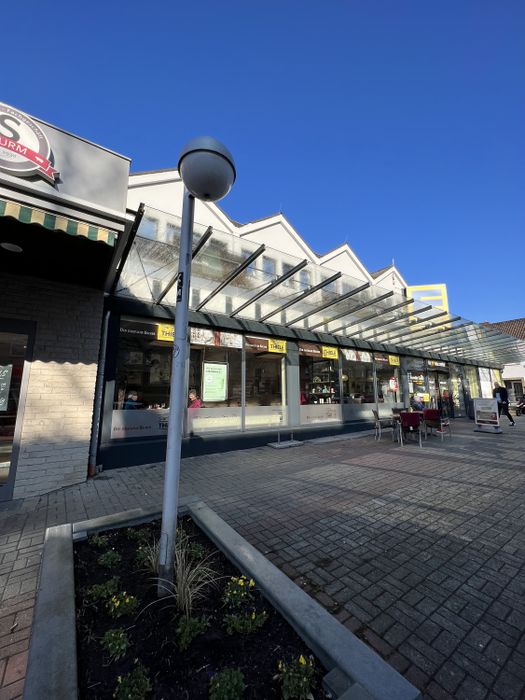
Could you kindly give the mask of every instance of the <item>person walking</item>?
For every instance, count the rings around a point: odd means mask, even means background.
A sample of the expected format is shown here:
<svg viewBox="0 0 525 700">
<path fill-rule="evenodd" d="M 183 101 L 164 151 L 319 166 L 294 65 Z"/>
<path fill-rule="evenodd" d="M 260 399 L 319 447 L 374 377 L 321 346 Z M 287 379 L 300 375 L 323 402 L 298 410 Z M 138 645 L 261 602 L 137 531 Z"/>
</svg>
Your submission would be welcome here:
<svg viewBox="0 0 525 700">
<path fill-rule="evenodd" d="M 515 423 L 509 412 L 509 405 L 508 392 L 506 388 L 500 386 L 497 382 L 494 384 L 493 397 L 497 399 L 498 405 L 498 410 L 500 417 L 502 413 L 507 416 L 510 422 L 511 427 L 515 425 Z"/>
</svg>

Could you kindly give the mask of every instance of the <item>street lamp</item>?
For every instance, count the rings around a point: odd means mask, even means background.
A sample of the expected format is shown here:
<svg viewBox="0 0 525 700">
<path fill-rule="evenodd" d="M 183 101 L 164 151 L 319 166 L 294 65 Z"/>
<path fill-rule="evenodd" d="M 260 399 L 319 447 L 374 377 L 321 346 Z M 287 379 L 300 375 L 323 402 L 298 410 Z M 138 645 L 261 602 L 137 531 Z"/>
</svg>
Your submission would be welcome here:
<svg viewBox="0 0 525 700">
<path fill-rule="evenodd" d="M 159 561 L 159 577 L 158 596 L 166 593 L 162 580 L 173 581 L 181 452 L 182 424 L 186 404 L 185 387 L 185 374 L 188 343 L 188 316 L 195 198 L 205 201 L 217 201 L 227 195 L 235 181 L 236 173 L 233 157 L 225 146 L 212 137 L 205 136 L 191 139 L 183 149 L 179 158 L 178 169 L 184 184 L 183 206 L 181 227 L 174 338 L 170 390 L 170 406 L 165 469 L 163 503 Z"/>
</svg>

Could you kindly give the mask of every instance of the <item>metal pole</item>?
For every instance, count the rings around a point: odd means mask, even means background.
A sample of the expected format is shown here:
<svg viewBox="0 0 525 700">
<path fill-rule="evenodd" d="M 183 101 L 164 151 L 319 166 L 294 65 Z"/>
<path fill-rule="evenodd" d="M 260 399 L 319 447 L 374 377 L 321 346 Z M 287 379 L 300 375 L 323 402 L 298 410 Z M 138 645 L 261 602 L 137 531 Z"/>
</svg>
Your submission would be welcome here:
<svg viewBox="0 0 525 700">
<path fill-rule="evenodd" d="M 173 582 L 180 468 L 182 431 L 182 421 L 186 404 L 185 398 L 185 374 L 188 343 L 188 316 L 192 253 L 192 242 L 195 198 L 184 188 L 177 289 L 177 297 L 170 391 L 170 406 L 166 455 L 159 563 L 159 578 Z M 158 596 L 167 595 L 161 580 L 158 586 Z"/>
<path fill-rule="evenodd" d="M 102 331 L 101 346 L 98 363 L 98 368 L 96 381 L 94 406 L 92 424 L 92 430 L 90 444 L 88 466 L 88 476 L 95 476 L 96 472 L 96 460 L 102 408 L 106 354 L 108 330 L 110 312 L 109 310 L 105 313 Z"/>
</svg>

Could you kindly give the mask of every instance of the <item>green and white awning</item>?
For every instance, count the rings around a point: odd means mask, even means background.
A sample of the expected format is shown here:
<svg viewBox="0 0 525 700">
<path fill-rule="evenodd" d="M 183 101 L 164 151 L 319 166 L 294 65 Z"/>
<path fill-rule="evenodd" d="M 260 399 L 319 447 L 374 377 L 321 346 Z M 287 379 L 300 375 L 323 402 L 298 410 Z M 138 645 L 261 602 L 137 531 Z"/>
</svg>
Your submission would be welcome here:
<svg viewBox="0 0 525 700">
<path fill-rule="evenodd" d="M 5 199 L 0 199 L 0 216 L 12 217 L 22 223 L 33 224 L 37 224 L 49 230 L 56 231 L 61 231 L 69 235 L 83 237 L 93 241 L 99 241 L 113 247 L 115 244 L 116 236 L 115 232 L 105 228 L 91 225 L 68 217 L 52 214 L 39 209 L 27 206 Z"/>
</svg>

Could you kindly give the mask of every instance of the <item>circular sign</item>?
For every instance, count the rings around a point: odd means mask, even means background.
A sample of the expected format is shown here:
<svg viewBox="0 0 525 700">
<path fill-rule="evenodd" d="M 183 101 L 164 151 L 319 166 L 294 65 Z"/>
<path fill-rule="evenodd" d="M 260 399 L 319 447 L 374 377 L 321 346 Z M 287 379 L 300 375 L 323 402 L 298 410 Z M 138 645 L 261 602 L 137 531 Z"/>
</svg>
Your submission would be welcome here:
<svg viewBox="0 0 525 700">
<path fill-rule="evenodd" d="M 38 175 L 52 182 L 58 177 L 58 173 L 52 166 L 50 161 L 51 153 L 51 147 L 45 134 L 37 124 L 25 114 L 5 104 L 0 103 L 0 170 L 12 174 L 24 177 Z"/>
</svg>

